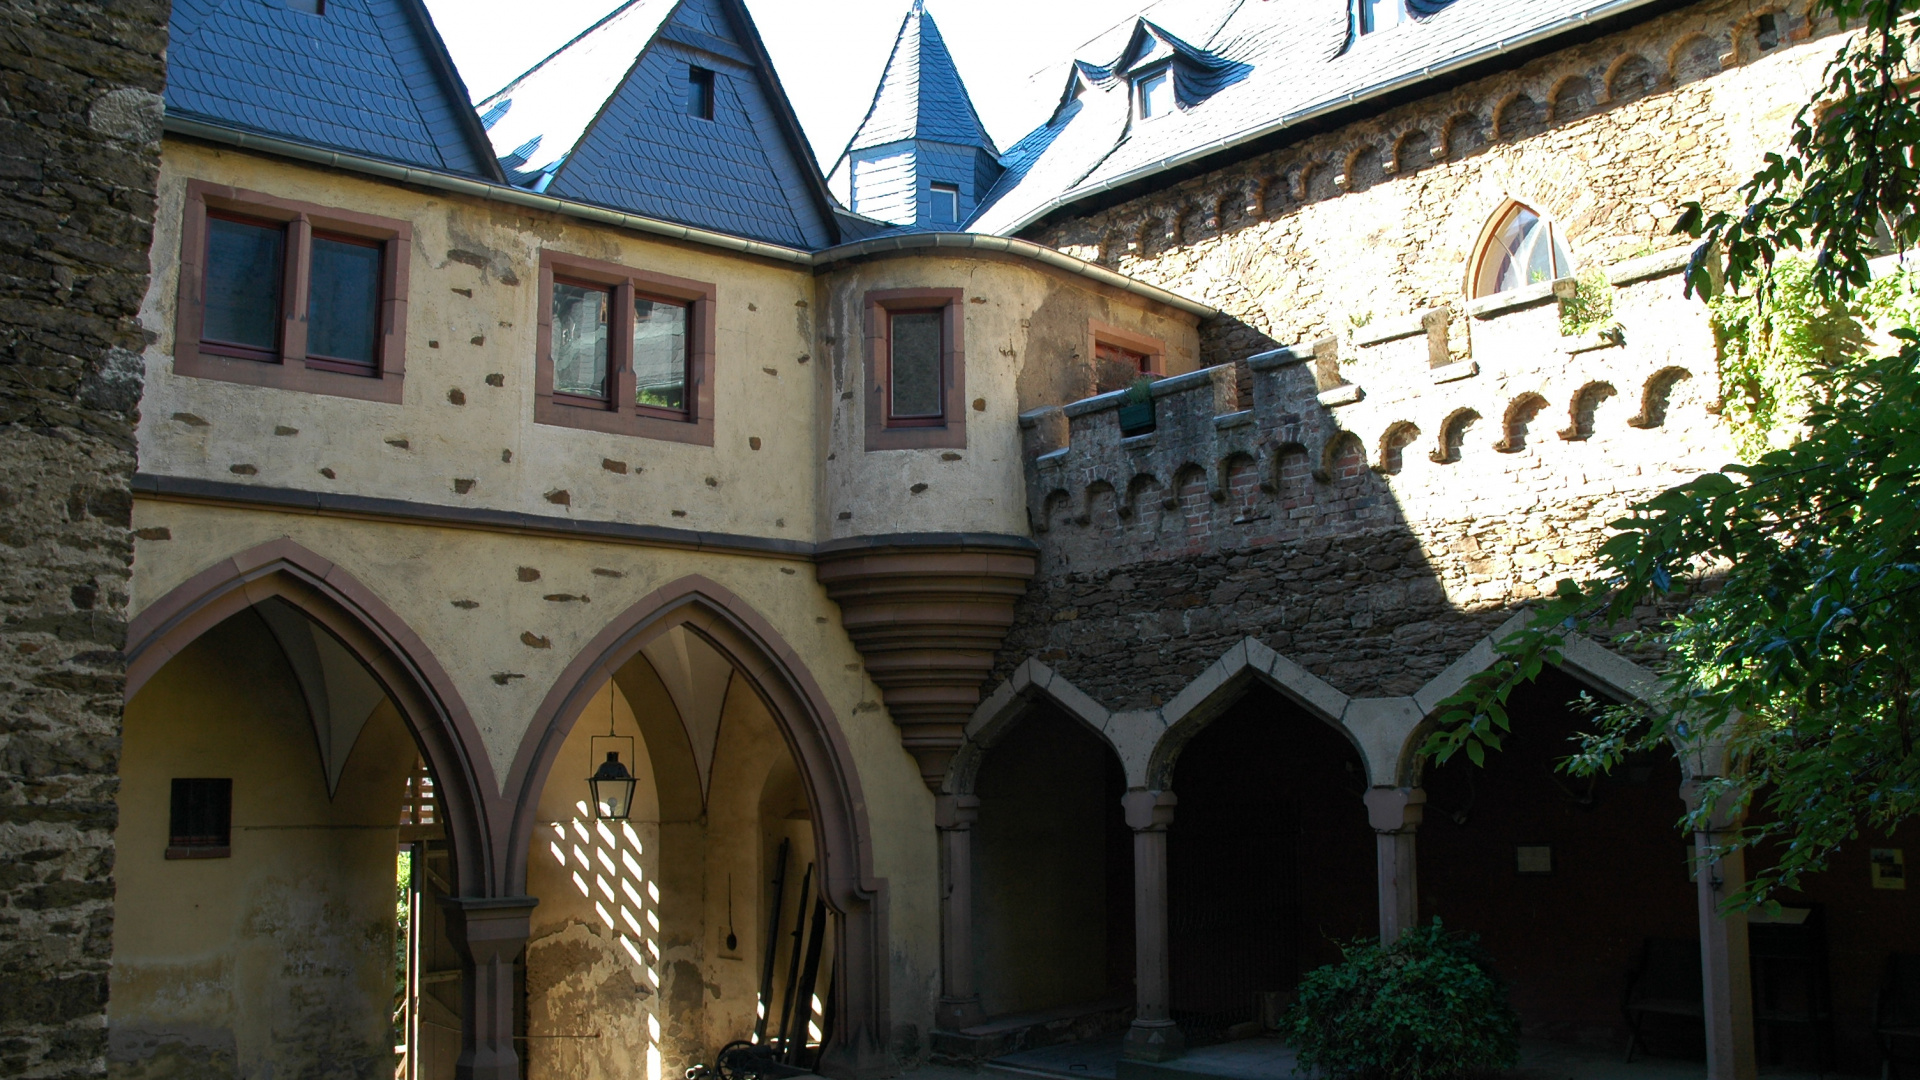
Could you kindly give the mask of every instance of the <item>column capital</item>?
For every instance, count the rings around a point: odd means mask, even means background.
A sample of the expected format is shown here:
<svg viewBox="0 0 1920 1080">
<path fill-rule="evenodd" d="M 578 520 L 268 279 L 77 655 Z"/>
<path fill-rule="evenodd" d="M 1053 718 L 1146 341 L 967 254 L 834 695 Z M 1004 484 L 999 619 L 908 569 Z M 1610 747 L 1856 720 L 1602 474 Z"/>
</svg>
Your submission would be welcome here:
<svg viewBox="0 0 1920 1080">
<path fill-rule="evenodd" d="M 1170 791 L 1134 790 L 1126 793 L 1122 800 L 1127 825 L 1136 832 L 1164 832 L 1172 820 L 1177 800 L 1175 794 Z"/>
<path fill-rule="evenodd" d="M 1421 823 L 1427 797 L 1424 789 L 1415 787 L 1402 788 L 1374 787 L 1367 790 L 1363 798 L 1368 811 L 1370 825 L 1376 832 L 1389 834 L 1415 831 Z"/>
<path fill-rule="evenodd" d="M 935 809 L 935 826 L 941 830 L 967 830 L 978 819 L 980 800 L 977 796 L 969 794 L 937 794 Z"/>
</svg>

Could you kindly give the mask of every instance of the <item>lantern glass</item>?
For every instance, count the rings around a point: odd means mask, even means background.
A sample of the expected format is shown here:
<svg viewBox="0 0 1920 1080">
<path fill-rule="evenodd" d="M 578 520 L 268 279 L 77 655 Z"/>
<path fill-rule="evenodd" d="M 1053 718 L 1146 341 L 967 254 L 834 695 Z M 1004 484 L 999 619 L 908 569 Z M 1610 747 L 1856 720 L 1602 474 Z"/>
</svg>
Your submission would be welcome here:
<svg viewBox="0 0 1920 1080">
<path fill-rule="evenodd" d="M 636 780 L 619 758 L 618 751 L 609 751 L 605 760 L 588 781 L 591 791 L 595 817 L 604 820 L 626 820 L 629 816 Z"/>
</svg>

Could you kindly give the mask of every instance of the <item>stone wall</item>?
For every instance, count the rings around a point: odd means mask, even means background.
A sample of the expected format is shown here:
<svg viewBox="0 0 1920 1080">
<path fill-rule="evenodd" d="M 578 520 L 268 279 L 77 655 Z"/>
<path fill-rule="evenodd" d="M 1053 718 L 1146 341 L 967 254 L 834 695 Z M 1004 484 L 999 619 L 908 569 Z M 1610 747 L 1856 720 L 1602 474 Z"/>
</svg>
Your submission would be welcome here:
<svg viewBox="0 0 1920 1080">
<path fill-rule="evenodd" d="M 1805 102 L 1837 39 L 1806 20 L 1803 6 L 1729 0 L 1695 5 L 1096 213 L 1044 226 L 1037 240 L 1224 309 L 1202 332 L 1207 369 L 1156 386 L 1156 431 L 1128 437 L 1118 427 L 1118 394 L 1027 413 L 1028 498 L 1043 565 L 996 665 L 999 678 L 1035 656 L 1109 708 L 1149 708 L 1167 699 L 1248 634 L 1352 696 L 1409 694 L 1558 578 L 1582 576 L 1612 522 L 1636 500 L 1734 458 L 1718 406 L 1716 347 L 1704 307 L 1681 287 L 1687 253 L 1667 234 L 1680 202 L 1697 197 L 1722 207 Z M 1558 222 L 1582 274 L 1489 297 L 1470 297 L 1466 278 L 1490 222 L 1519 200 Z M 1612 313 L 1591 327 L 1567 320 L 1576 297 Z M 1778 39 L 1759 40 L 1760 15 L 1771 14 Z"/>
<path fill-rule="evenodd" d="M 0 1073 L 24 1077 L 98 1075 L 104 1067 L 107 979 L 113 917 L 114 803 L 124 667 L 120 658 L 128 589 L 134 410 L 138 403 L 141 335 L 134 318 L 147 281 L 168 11 L 166 0 L 9 0 L 0 6 L 0 383 L 0 728 Z"/>
<path fill-rule="evenodd" d="M 1231 317 L 1210 328 L 1208 364 L 1238 358 L 1263 347 L 1336 335 L 1440 305 L 1461 306 L 1469 262 L 1488 223 L 1512 197 L 1557 220 L 1578 263 L 1609 264 L 1664 249 L 1680 203 L 1695 198 L 1726 208 L 1811 93 L 1836 41 L 1806 20 L 1804 2 L 1723 0 L 1693 5 L 1619 32 L 1088 215 L 1044 224 L 1030 238 L 1214 306 Z M 1764 49 L 1756 29 L 1761 14 L 1775 14 L 1779 43 Z"/>
</svg>

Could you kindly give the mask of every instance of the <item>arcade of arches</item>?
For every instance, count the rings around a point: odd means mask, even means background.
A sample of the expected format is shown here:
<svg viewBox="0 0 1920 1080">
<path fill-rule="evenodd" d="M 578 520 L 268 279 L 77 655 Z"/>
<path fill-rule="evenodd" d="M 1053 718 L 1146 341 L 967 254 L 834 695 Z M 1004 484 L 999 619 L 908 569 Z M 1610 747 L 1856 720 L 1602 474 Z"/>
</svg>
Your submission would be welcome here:
<svg viewBox="0 0 1920 1080">
<path fill-rule="evenodd" d="M 607 623 L 552 686 L 504 786 L 497 784 L 449 678 L 399 618 L 345 573 L 288 544 L 184 584 L 136 622 L 122 770 L 119 882 L 136 903 L 119 912 L 110 1018 L 117 1076 L 304 1075 L 320 1060 L 358 1076 L 548 1078 L 676 1075 L 742 1036 L 797 1045 L 796 1061 L 832 1075 L 880 1074 L 915 1052 L 896 1024 L 874 1048 L 888 998 L 884 890 L 860 879 L 864 804 L 816 688 L 745 602 L 710 581 L 660 589 Z M 1624 979 L 1659 942 L 1731 944 L 1701 903 L 1740 872 L 1723 864 L 1703 888 L 1675 822 L 1684 806 L 1681 761 L 1655 754 L 1591 783 L 1555 771 L 1582 724 L 1581 695 L 1618 693 L 1616 683 L 1553 671 L 1513 701 L 1520 732 L 1487 768 L 1418 766 L 1357 719 L 1386 698 L 1334 707 L 1308 682 L 1230 678 L 1143 749 L 1064 684 L 982 706 L 932 814 L 941 870 L 937 1012 L 926 1049 L 955 1059 L 1005 1053 L 1010 1029 L 1028 1042 L 1124 1035 L 1129 1054 L 1150 1059 L 1265 1030 L 1303 973 L 1337 958 L 1340 944 L 1431 917 L 1477 936 L 1514 991 L 1528 1035 L 1618 1047 Z M 1786 1030 L 1761 1041 L 1769 1053 L 1806 1060 L 1856 1057 L 1868 1001 L 1852 983 L 1831 988 L 1837 1046 Z M 1869 916 L 1878 900 L 1842 865 L 1791 900 L 1811 911 Z M 621 821 L 596 816 L 585 780 L 612 750 L 636 777 L 630 813 Z M 1869 965 L 1888 942 L 1831 917 L 1825 939 L 1834 964 Z M 1664 1018 L 1641 1032 L 1656 1053 L 1698 1054 L 1716 1028 Z"/>
</svg>

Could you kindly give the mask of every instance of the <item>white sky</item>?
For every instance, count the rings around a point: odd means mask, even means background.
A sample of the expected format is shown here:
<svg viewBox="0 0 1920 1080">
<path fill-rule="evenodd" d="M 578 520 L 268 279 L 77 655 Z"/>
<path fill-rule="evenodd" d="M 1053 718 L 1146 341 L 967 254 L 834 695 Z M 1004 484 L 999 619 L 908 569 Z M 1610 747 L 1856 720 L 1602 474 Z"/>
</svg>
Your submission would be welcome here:
<svg viewBox="0 0 1920 1080">
<path fill-rule="evenodd" d="M 1150 6 L 1153 0 L 928 0 L 927 8 L 935 18 L 987 128 L 1003 150 L 1045 119 L 1064 85 L 1066 63 L 1092 38 Z M 910 0 L 746 0 L 822 168 L 829 168 L 861 121 Z M 534 17 L 526 0 L 425 0 L 470 92 L 478 99 L 495 91 L 618 5 L 619 0 L 540 0 Z M 1104 63 L 1112 57 L 1083 57 Z"/>
</svg>

